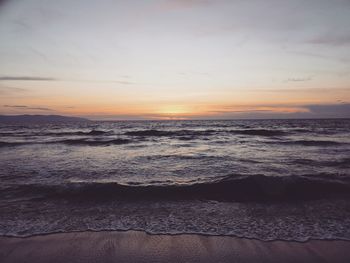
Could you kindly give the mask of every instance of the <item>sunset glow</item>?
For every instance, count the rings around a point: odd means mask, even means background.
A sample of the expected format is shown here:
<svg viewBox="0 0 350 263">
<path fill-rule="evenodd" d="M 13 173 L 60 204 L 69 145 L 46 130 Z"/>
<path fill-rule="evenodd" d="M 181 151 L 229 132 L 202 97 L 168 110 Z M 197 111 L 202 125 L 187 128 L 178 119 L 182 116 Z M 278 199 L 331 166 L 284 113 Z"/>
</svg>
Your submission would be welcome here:
<svg viewBox="0 0 350 263">
<path fill-rule="evenodd" d="M 254 118 L 349 117 L 350 89 L 350 56 L 348 51 L 350 46 L 350 34 L 347 22 L 350 15 L 350 7 L 347 1 L 296 1 L 268 1 L 263 4 L 258 1 L 191 1 L 169 0 L 135 1 L 80 1 L 51 1 L 47 2 L 31 0 L 27 1 L 5 1 L 0 8 L 0 47 L 1 51 L 0 72 L 0 114 L 63 114 L 97 119 L 232 118 Z"/>
</svg>

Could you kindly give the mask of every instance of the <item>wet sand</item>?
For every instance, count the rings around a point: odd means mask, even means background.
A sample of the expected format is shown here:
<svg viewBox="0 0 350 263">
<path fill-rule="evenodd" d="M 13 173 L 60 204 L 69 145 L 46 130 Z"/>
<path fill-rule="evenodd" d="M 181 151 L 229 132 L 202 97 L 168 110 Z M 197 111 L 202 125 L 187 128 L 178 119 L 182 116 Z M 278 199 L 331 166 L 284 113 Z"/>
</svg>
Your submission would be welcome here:
<svg viewBox="0 0 350 263">
<path fill-rule="evenodd" d="M 304 243 L 280 241 L 266 242 L 241 238 L 193 235 L 150 235 L 143 232 L 134 231 L 120 232 L 114 231 L 112 232 L 86 232 L 54 234 L 24 238 L 0 237 L 0 263 L 24 262 L 48 262 L 52 263 L 57 262 L 285 262 L 315 262 L 350 263 L 350 241 L 309 241 Z"/>
</svg>

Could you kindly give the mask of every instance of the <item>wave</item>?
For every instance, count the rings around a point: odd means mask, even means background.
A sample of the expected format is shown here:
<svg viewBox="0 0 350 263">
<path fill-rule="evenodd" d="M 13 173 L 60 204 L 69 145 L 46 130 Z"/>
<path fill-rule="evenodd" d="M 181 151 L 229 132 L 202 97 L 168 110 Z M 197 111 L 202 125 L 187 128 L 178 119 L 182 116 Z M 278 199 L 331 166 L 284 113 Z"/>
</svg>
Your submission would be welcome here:
<svg viewBox="0 0 350 263">
<path fill-rule="evenodd" d="M 301 129 L 294 130 L 268 129 L 259 128 L 231 129 L 218 129 L 215 127 L 216 129 L 196 130 L 195 129 L 167 130 L 149 129 L 129 131 L 124 132 L 123 135 L 135 137 L 169 137 L 176 138 L 180 140 L 193 140 L 198 138 L 205 139 L 211 136 L 224 134 L 252 136 L 275 137 L 284 136 L 297 133 L 311 133 L 314 131 Z M 115 134 L 114 130 L 107 131 L 94 129 L 90 131 L 69 131 L 55 132 L 51 131 L 13 132 L 0 132 L 0 136 L 22 137 L 43 136 L 50 136 L 54 137 L 65 136 L 101 136 L 106 135 L 106 136 Z M 314 141 L 302 140 L 294 142 L 297 144 L 303 144 L 307 146 L 314 143 Z M 329 141 L 321 141 L 321 143 L 325 144 Z"/>
<path fill-rule="evenodd" d="M 282 136 L 287 134 L 287 132 L 280 130 L 261 129 L 242 129 L 240 130 L 230 130 L 229 132 L 231 133 L 244 135 L 263 136 Z"/>
<path fill-rule="evenodd" d="M 22 145 L 27 143 L 21 142 L 8 142 L 0 141 L 0 147 L 9 147 Z"/>
<path fill-rule="evenodd" d="M 78 131 L 58 132 L 34 132 L 36 131 L 28 132 L 1 132 L 0 135 L 1 136 L 22 137 L 43 136 L 95 136 L 112 134 L 112 132 L 110 131 L 94 130 L 90 130 L 92 131 Z"/>
<path fill-rule="evenodd" d="M 12 147 L 25 145 L 42 144 L 59 144 L 82 146 L 101 146 L 118 145 L 127 144 L 133 142 L 130 140 L 126 139 L 122 139 L 118 138 L 120 139 L 103 140 L 99 140 L 79 139 L 70 139 L 51 141 L 42 142 L 38 141 L 16 142 L 6 142 L 0 141 L 0 147 Z"/>
<path fill-rule="evenodd" d="M 178 130 L 174 131 L 164 130 L 159 130 L 152 129 L 148 130 L 130 131 L 123 134 L 130 136 L 152 137 L 160 137 L 167 136 L 165 137 L 180 136 L 200 136 L 213 135 L 213 134 L 218 132 L 219 131 L 211 130 Z"/>
<path fill-rule="evenodd" d="M 278 141 L 270 142 L 268 143 L 281 144 L 297 145 L 308 146 L 330 146 L 343 145 L 347 143 L 335 142 L 337 141 L 321 140 L 293 140 L 291 141 Z"/>
<path fill-rule="evenodd" d="M 126 184 L 94 182 L 83 182 L 54 185 L 45 185 L 31 184 L 14 186 L 17 191 L 53 198 L 76 198 L 84 200 L 114 199 L 124 199 L 129 200 L 138 199 L 142 200 L 149 199 L 154 199 L 159 200 L 166 199 L 202 199 L 224 201 L 252 201 L 256 202 L 275 201 L 292 201 L 324 198 L 333 195 L 342 195 L 350 197 L 350 178 L 346 177 L 342 178 L 332 179 L 326 176 L 299 176 L 277 177 L 258 175 L 228 176 L 207 182 L 177 185 L 177 184 L 152 185 Z"/>
<path fill-rule="evenodd" d="M 291 161 L 291 163 L 296 164 L 312 166 L 318 166 L 333 167 L 346 168 L 350 168 L 350 158 L 343 158 L 339 160 L 328 160 L 322 161 L 318 160 L 306 159 L 296 159 Z"/>
<path fill-rule="evenodd" d="M 101 146 L 116 145 L 127 144 L 131 142 L 131 141 L 126 139 L 122 139 L 102 140 L 96 140 L 78 139 L 67 139 L 65 140 L 48 142 L 45 144 L 59 144 L 74 145 L 85 146 Z"/>
<path fill-rule="evenodd" d="M 160 130 L 152 129 L 148 130 L 130 131 L 123 134 L 130 136 L 135 136 L 150 137 L 152 136 L 157 137 L 168 136 L 166 137 L 178 136 L 180 137 L 185 136 L 205 136 L 218 134 L 223 133 L 239 134 L 243 135 L 264 136 L 282 136 L 287 134 L 287 132 L 280 130 L 258 129 L 250 129 L 228 130 L 213 130 L 215 129 L 207 130 L 176 130 L 178 131 Z M 189 138 L 185 137 L 183 138 Z"/>
<path fill-rule="evenodd" d="M 63 132 L 53 133 L 51 132 L 43 134 L 43 135 L 56 136 L 60 136 L 75 135 L 79 135 L 90 136 L 88 135 L 95 136 L 108 134 L 112 133 L 110 131 L 94 130 L 90 130 L 92 131 L 85 132 L 81 131 L 71 132 Z"/>
</svg>

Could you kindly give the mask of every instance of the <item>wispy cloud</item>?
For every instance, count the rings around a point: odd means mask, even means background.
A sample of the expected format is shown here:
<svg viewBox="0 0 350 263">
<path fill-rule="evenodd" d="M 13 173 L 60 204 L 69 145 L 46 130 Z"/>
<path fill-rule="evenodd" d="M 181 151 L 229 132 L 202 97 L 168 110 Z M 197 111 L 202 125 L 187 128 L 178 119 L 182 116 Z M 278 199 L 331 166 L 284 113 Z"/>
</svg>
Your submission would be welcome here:
<svg viewBox="0 0 350 263">
<path fill-rule="evenodd" d="M 49 108 L 43 107 L 34 107 L 22 105 L 3 105 L 3 107 L 10 108 L 25 110 L 31 110 L 48 111 L 54 111 L 54 110 Z"/>
<path fill-rule="evenodd" d="M 0 94 L 4 95 L 8 95 L 14 93 L 18 93 L 25 92 L 28 90 L 23 88 L 12 87 L 0 86 Z"/>
<path fill-rule="evenodd" d="M 88 118 L 92 120 L 154 120 L 152 119 L 157 120 L 164 118 L 164 116 L 160 114 L 105 114 L 107 115 L 97 114 L 93 115 L 89 114 L 91 115 L 83 115 L 82 117 Z"/>
<path fill-rule="evenodd" d="M 287 82 L 305 82 L 310 81 L 313 79 L 310 77 L 306 77 L 302 78 L 290 78 L 285 81 Z"/>
<path fill-rule="evenodd" d="M 27 106 L 21 105 L 3 105 L 4 107 L 13 108 L 27 108 Z"/>
<path fill-rule="evenodd" d="M 344 57 L 340 57 L 328 56 L 323 54 L 319 54 L 311 52 L 299 51 L 287 51 L 287 53 L 295 55 L 302 56 L 319 59 L 324 60 L 333 61 L 337 61 L 343 63 L 349 63 L 350 61 L 348 58 Z M 310 43 L 309 41 L 308 43 Z"/>
<path fill-rule="evenodd" d="M 318 92 L 326 93 L 333 92 L 331 93 L 338 92 L 350 92 L 350 87 L 348 88 L 336 87 L 332 87 L 326 88 L 328 87 L 322 88 L 324 87 L 318 88 L 319 87 L 314 88 L 310 88 L 304 87 L 306 88 L 294 88 L 274 89 L 255 89 L 245 90 L 248 91 L 252 92 L 271 93 L 286 93 L 305 92 L 309 92 L 320 93 Z"/>
<path fill-rule="evenodd" d="M 133 85 L 134 83 L 129 81 L 117 80 L 113 80 L 111 81 L 107 81 L 105 82 L 109 82 L 116 83 L 126 85 Z"/>
<path fill-rule="evenodd" d="M 49 108 L 41 107 L 29 107 L 28 109 L 34 110 L 47 111 L 56 111 L 54 110 Z"/>
<path fill-rule="evenodd" d="M 229 105 L 225 106 L 221 106 L 219 110 L 212 111 L 210 112 L 217 113 L 248 113 L 246 112 L 252 113 L 261 112 L 280 113 L 287 113 L 304 112 L 308 112 L 309 110 L 303 106 L 287 105 L 256 105 L 252 106 L 236 105 Z"/>
<path fill-rule="evenodd" d="M 29 76 L 0 76 L 0 81 L 56 81 L 57 79 L 49 77 L 45 77 Z"/>
<path fill-rule="evenodd" d="M 61 79 L 50 77 L 30 76 L 0 76 L 0 81 L 59 81 L 78 82 L 88 82 L 107 83 L 116 83 L 126 85 L 132 85 L 136 83 L 126 80 L 98 80 L 78 79 Z"/>
<path fill-rule="evenodd" d="M 349 35 L 343 34 L 345 35 L 324 34 L 316 37 L 315 37 L 308 41 L 307 42 L 311 44 L 323 45 L 332 46 L 339 46 L 350 45 L 350 33 Z"/>
<path fill-rule="evenodd" d="M 207 0 L 168 0 L 163 3 L 163 7 L 170 9 L 177 9 L 194 8 L 192 7 L 207 5 L 211 3 L 211 1 Z"/>
</svg>

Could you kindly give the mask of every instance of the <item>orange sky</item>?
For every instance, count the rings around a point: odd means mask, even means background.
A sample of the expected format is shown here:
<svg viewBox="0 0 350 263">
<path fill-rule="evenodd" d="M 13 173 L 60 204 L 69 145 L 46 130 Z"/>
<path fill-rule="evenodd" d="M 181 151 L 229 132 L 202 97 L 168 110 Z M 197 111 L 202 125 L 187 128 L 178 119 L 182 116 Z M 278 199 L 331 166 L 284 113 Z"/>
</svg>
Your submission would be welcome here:
<svg viewBox="0 0 350 263">
<path fill-rule="evenodd" d="M 121 1 L 55 1 L 39 2 L 32 0 L 6 1 L 0 7 L 0 114 L 57 114 L 82 116 L 99 119 L 144 119 L 266 117 L 310 117 L 348 116 L 347 108 L 350 101 L 350 29 L 350 2 L 338 0 L 330 2 L 325 0 L 295 1 L 238 1 L 183 1 L 179 0 Z"/>
</svg>

